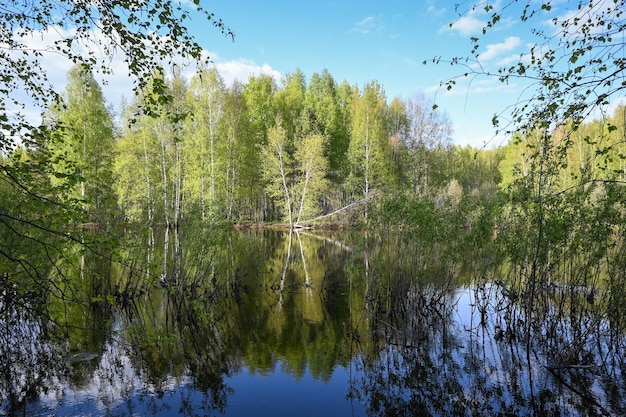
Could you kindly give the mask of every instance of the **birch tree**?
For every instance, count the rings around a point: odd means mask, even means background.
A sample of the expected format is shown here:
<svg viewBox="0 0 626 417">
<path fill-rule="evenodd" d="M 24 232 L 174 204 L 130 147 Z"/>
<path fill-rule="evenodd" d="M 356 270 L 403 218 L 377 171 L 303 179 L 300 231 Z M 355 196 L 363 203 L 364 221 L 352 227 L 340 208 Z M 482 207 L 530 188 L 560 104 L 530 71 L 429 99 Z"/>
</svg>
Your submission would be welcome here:
<svg viewBox="0 0 626 417">
<path fill-rule="evenodd" d="M 376 81 L 366 84 L 362 93 L 355 103 L 351 134 L 351 139 L 348 151 L 348 161 L 350 168 L 347 187 L 354 193 L 367 199 L 374 188 L 384 185 L 392 185 L 394 173 L 391 167 L 391 153 L 389 143 L 389 137 L 385 121 L 387 104 L 383 89 Z"/>
<path fill-rule="evenodd" d="M 282 126 L 282 120 L 278 118 L 275 126 L 269 129 L 267 146 L 263 150 L 263 172 L 267 185 L 267 193 L 274 199 L 283 217 L 288 223 L 290 227 L 298 226 L 301 222 L 318 214 L 321 194 L 327 190 L 328 183 L 326 178 L 328 169 L 328 162 L 325 155 L 326 139 L 321 135 L 310 135 L 298 140 L 293 153 L 288 150 L 294 147 L 294 143 L 290 144 L 285 130 Z"/>
<path fill-rule="evenodd" d="M 326 154 L 330 165 L 331 173 L 337 180 L 341 179 L 340 171 L 345 165 L 345 159 L 349 141 L 346 122 L 343 118 L 340 98 L 337 84 L 327 69 L 320 74 L 314 73 L 306 89 L 304 105 L 304 115 L 308 128 L 303 134 L 322 134 L 328 139 L 328 146 L 326 146 Z"/>
<path fill-rule="evenodd" d="M 262 150 L 264 160 L 263 169 L 263 175 L 267 184 L 266 189 L 269 196 L 275 199 L 278 207 L 290 226 L 294 225 L 293 212 L 293 206 L 291 186 L 291 180 L 293 160 L 292 156 L 287 152 L 288 142 L 287 134 L 282 124 L 282 120 L 278 118 L 275 125 L 268 130 L 268 143 Z"/>
<path fill-rule="evenodd" d="M 20 240 L 35 230 L 46 233 L 58 248 L 68 242 L 80 242 L 82 237 L 68 227 L 74 216 L 73 208 L 59 200 L 55 189 L 41 184 L 42 176 L 60 178 L 67 174 L 67 166 L 51 163 L 54 157 L 44 149 L 57 126 L 40 122 L 51 107 L 60 101 L 61 94 L 51 81 L 46 58 L 77 64 L 85 73 L 106 76 L 118 68 L 112 57 L 120 57 L 125 63 L 136 94 L 141 95 L 152 81 L 154 74 L 160 73 L 176 59 L 197 63 L 209 61 L 204 49 L 187 29 L 188 22 L 203 20 L 224 34 L 232 37 L 232 32 L 198 1 L 173 3 L 165 0 L 90 2 L 63 0 L 40 0 L 34 1 L 6 0 L 0 7 L 0 130 L 0 153 L 14 157 L 0 159 L 0 172 L 4 185 L 10 188 L 16 199 L 31 200 L 28 206 L 7 205 L 0 208 L 0 224 L 11 224 L 11 236 L 4 235 L 0 247 L 0 258 L 7 261 L 9 276 L 25 268 L 20 258 L 11 255 L 11 239 Z M 47 269 L 64 255 L 55 252 L 46 238 L 30 239 L 30 244 L 40 248 L 47 255 L 39 262 L 30 264 L 28 278 L 19 281 L 22 288 L 37 288 L 48 298 L 52 284 Z M 164 103 L 170 103 L 173 98 L 165 82 L 152 83 L 157 94 L 145 97 L 142 114 L 158 115 Z M 89 187 L 96 182 L 83 181 L 85 195 L 100 198 L 105 195 Z M 97 178 L 107 178 L 102 165 L 97 165 Z M 35 305 L 29 301 L 18 299 L 18 305 Z M 108 157 L 106 153 L 98 156 L 104 164 Z M 39 46 L 33 46 L 32 39 L 45 43 Z M 83 175 L 96 165 L 81 170 Z"/>
<path fill-rule="evenodd" d="M 263 194 L 263 184 L 259 179 L 259 168 L 261 160 L 251 127 L 250 119 L 242 84 L 236 81 L 225 91 L 223 106 L 223 115 L 218 126 L 219 134 L 223 139 L 220 144 L 219 153 L 222 157 L 218 161 L 217 170 L 222 173 L 220 190 L 222 207 L 227 219 L 243 219 L 260 221 L 259 213 L 263 212 L 259 209 Z"/>
<path fill-rule="evenodd" d="M 117 190 L 120 197 L 120 205 L 128 210 L 126 214 L 133 220 L 146 219 L 150 225 L 157 224 L 173 227 L 177 226 L 183 214 L 185 172 L 183 143 L 185 132 L 185 120 L 180 116 L 189 111 L 185 102 L 186 86 L 181 77 L 175 75 L 171 80 L 166 81 L 175 100 L 168 104 L 161 115 L 157 117 L 142 113 L 144 103 L 155 99 L 152 95 L 159 95 L 158 90 L 146 88 L 127 113 L 135 119 L 118 144 L 119 156 L 115 164 L 118 181 Z M 165 77 L 155 75 L 155 83 L 159 84 Z M 134 178 L 133 173 L 141 173 Z"/>
<path fill-rule="evenodd" d="M 217 169 L 218 125 L 223 112 L 222 108 L 224 99 L 225 89 L 224 81 L 215 68 L 201 70 L 192 79 L 190 87 L 191 103 L 194 118 L 190 122 L 191 128 L 186 139 L 186 163 L 189 177 L 187 181 L 189 196 L 199 204 L 201 217 L 205 219 L 208 210 L 215 210 L 216 194 Z"/>
<path fill-rule="evenodd" d="M 57 183 L 67 181 L 75 174 L 77 181 L 70 195 L 80 200 L 80 205 L 87 215 L 87 221 L 101 223 L 112 217 L 115 210 L 115 198 L 112 191 L 112 175 L 115 139 L 111 114 L 107 107 L 100 87 L 87 67 L 78 64 L 68 73 L 68 83 L 61 103 L 53 107 L 52 113 L 54 120 L 56 131 L 50 144 L 55 159 L 53 180 Z"/>
<path fill-rule="evenodd" d="M 319 214 L 320 199 L 328 189 L 329 184 L 327 178 L 329 164 L 325 155 L 326 143 L 326 138 L 319 134 L 306 136 L 300 143 L 295 154 L 295 159 L 299 169 L 296 175 L 296 182 L 294 185 L 299 202 L 297 207 L 296 224 L 314 217 Z"/>
<path fill-rule="evenodd" d="M 431 171 L 433 163 L 430 159 L 434 149 L 445 147 L 451 143 L 452 127 L 445 113 L 435 107 L 422 96 L 417 96 L 406 103 L 408 123 L 408 129 L 405 142 L 411 157 L 410 174 L 412 188 L 414 195 L 420 195 L 428 193 L 431 180 Z"/>
</svg>

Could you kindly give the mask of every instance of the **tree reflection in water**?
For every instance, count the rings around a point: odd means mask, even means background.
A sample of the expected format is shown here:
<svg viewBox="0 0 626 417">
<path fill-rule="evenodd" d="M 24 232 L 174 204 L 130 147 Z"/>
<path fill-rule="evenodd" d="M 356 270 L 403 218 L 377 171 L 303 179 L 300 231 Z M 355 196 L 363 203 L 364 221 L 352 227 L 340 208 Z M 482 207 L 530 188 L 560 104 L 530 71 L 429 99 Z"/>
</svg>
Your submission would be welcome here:
<svg viewBox="0 0 626 417">
<path fill-rule="evenodd" d="M 241 401 L 229 401 L 251 391 L 276 393 L 278 400 L 262 409 L 255 403 L 245 404 L 245 414 L 280 415 L 282 409 L 299 409 L 305 414 L 392 416 L 576 416 L 625 415 L 626 409 L 623 374 L 624 340 L 619 311 L 600 307 L 603 296 L 591 301 L 572 287 L 553 285 L 541 289 L 533 302 L 529 304 L 522 291 L 502 282 L 459 277 L 456 266 L 433 255 L 433 262 L 418 268 L 405 259 L 393 265 L 388 255 L 402 251 L 387 244 L 384 251 L 377 251 L 382 244 L 357 246 L 346 237 L 260 231 L 234 233 L 218 239 L 174 239 L 176 259 L 164 260 L 151 246 L 152 276 L 164 276 L 162 286 L 114 307 L 91 296 L 92 302 L 65 305 L 64 313 L 44 319 L 12 304 L 10 294 L 4 292 L 0 330 L 2 414 L 16 415 L 232 415 L 243 412 Z M 111 288 L 142 288 L 136 280 L 147 274 L 126 275 L 113 279 Z M 288 397 L 295 386 L 311 395 Z M 344 383 L 342 392 L 320 389 Z"/>
<path fill-rule="evenodd" d="M 0 367 L 1 371 L 0 384 L 0 412 L 11 415 L 19 412 L 24 403 L 36 400 L 42 392 L 47 392 L 49 387 L 54 386 L 58 376 L 62 373 L 61 358 L 55 349 L 49 344 L 45 321 L 41 321 L 31 313 L 32 305 L 16 305 L 10 289 L 5 286 L 0 294 Z"/>
<path fill-rule="evenodd" d="M 525 313 L 520 305 L 511 300 L 509 290 L 501 285 L 484 283 L 479 285 L 457 288 L 411 285 L 406 295 L 395 300 L 391 311 L 372 311 L 371 329 L 373 347 L 357 342 L 361 354 L 355 362 L 355 375 L 350 393 L 367 404 L 368 415 L 393 416 L 443 416 L 460 415 L 483 416 L 533 416 L 624 415 L 626 407 L 622 372 L 624 352 L 616 346 L 623 346 L 623 335 L 610 334 L 608 321 L 596 319 L 592 312 L 581 310 L 579 315 L 563 315 L 543 321 Z M 557 337 L 548 330 L 554 327 L 564 329 Z M 533 323 L 528 327 L 524 324 L 529 321 Z"/>
</svg>

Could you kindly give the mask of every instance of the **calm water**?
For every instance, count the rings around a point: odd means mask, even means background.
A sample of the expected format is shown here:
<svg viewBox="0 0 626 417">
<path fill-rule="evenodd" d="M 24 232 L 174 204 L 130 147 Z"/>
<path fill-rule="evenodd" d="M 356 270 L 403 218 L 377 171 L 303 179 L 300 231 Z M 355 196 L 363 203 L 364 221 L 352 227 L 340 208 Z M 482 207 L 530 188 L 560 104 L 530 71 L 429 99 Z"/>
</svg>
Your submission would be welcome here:
<svg viewBox="0 0 626 417">
<path fill-rule="evenodd" d="M 53 306 L 53 317 L 45 321 L 4 302 L 1 324 L 2 400 L 1 414 L 44 416 L 170 416 L 459 416 L 575 416 L 626 415 L 623 335 L 616 323 L 595 312 L 596 304 L 584 298 L 577 305 L 572 290 L 553 285 L 542 289 L 546 302 L 535 306 L 533 317 L 505 283 L 466 272 L 468 268 L 430 251 L 424 264 L 419 246 L 408 247 L 375 238 L 358 239 L 337 234 L 318 235 L 266 231 L 188 238 L 169 236 L 167 245 L 159 238 L 153 250 L 132 252 L 148 265 L 133 275 L 128 268 L 112 267 L 108 278 L 116 283 L 113 289 L 130 291 L 148 281 L 161 285 L 114 307 L 98 298 L 88 303 Z M 100 276 L 87 266 L 75 279 L 96 283 Z"/>
</svg>

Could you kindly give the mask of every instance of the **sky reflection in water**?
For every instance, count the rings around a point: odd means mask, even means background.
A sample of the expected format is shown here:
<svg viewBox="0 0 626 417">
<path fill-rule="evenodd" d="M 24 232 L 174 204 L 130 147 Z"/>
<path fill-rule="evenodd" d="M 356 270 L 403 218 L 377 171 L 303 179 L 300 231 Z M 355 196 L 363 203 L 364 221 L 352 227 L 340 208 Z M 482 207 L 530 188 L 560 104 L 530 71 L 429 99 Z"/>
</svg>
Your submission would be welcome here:
<svg viewBox="0 0 626 417">
<path fill-rule="evenodd" d="M 594 318 L 592 305 L 572 306 L 567 317 L 553 316 L 553 301 L 562 297 L 553 289 L 544 306 L 537 304 L 535 314 L 543 319 L 527 327 L 528 317 L 507 288 L 498 283 L 463 283 L 457 278 L 440 282 L 398 279 L 407 272 L 390 268 L 384 254 L 370 254 L 366 260 L 329 239 L 273 235 L 246 240 L 247 258 L 226 281 L 228 288 L 210 303 L 199 303 L 158 290 L 129 311 L 112 313 L 111 326 L 104 335 L 88 331 L 74 338 L 70 351 L 81 347 L 97 354 L 96 358 L 59 365 L 58 354 L 20 355 L 22 363 L 5 366 L 5 378 L 29 366 L 40 372 L 48 363 L 48 374 L 32 382 L 42 390 L 28 399 L 26 409 L 12 411 L 35 416 L 166 416 L 173 415 L 196 416 L 410 416 L 414 415 L 437 416 L 538 416 L 619 415 L 626 410 L 622 372 L 623 338 L 602 319 Z M 58 349 L 42 338 L 40 332 L 31 332 L 32 340 L 23 342 L 39 353 Z M 575 351 L 579 366 L 572 368 L 559 356 L 580 341 Z M 101 317 L 101 312 L 86 311 L 72 317 Z M 100 332 L 103 327 L 84 322 L 85 328 Z M 258 239 L 258 259 L 251 248 Z M 24 331 L 24 317 L 14 319 Z M 557 337 L 549 337 L 553 329 L 560 329 Z M 6 398 L 0 410 L 6 410 Z"/>
</svg>

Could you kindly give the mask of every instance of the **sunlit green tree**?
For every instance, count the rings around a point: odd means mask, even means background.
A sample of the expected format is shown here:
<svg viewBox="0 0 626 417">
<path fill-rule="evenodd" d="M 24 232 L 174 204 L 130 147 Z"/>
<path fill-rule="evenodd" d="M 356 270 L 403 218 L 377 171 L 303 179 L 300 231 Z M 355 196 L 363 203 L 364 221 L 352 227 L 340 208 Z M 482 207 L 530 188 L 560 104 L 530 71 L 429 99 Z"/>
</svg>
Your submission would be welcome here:
<svg viewBox="0 0 626 417">
<path fill-rule="evenodd" d="M 306 84 L 305 75 L 298 69 L 291 74 L 287 74 L 284 80 L 282 88 L 278 89 L 274 96 L 274 100 L 278 114 L 281 116 L 282 123 L 291 142 L 295 144 L 296 138 L 300 137 L 303 130 L 303 112 Z"/>
<path fill-rule="evenodd" d="M 300 224 L 301 221 L 310 219 L 319 214 L 320 210 L 320 199 L 328 189 L 329 184 L 327 178 L 328 167 L 329 163 L 325 155 L 326 142 L 326 138 L 319 134 L 315 134 L 307 136 L 299 142 L 295 154 L 295 160 L 297 165 L 297 169 L 295 187 L 297 200 L 295 208 L 297 212 L 296 218 L 296 224 Z"/>
<path fill-rule="evenodd" d="M 217 172 L 221 173 L 218 183 L 219 200 L 220 206 L 228 219 L 261 221 L 263 217 L 261 208 L 263 203 L 263 182 L 259 180 L 260 175 L 261 157 L 252 127 L 242 84 L 236 82 L 224 92 L 223 113 L 218 126 L 219 135 L 222 139 L 218 147 L 218 153 L 221 157 L 217 160 Z"/>
<path fill-rule="evenodd" d="M 165 81 L 171 91 L 172 101 L 165 106 L 160 117 L 141 113 L 145 102 L 159 99 L 152 96 L 160 94 L 157 89 L 147 87 L 129 112 L 135 120 L 118 144 L 120 151 L 116 162 L 117 188 L 121 207 L 127 208 L 126 215 L 140 221 L 146 219 L 152 224 L 159 224 L 171 227 L 179 223 L 183 215 L 183 194 L 185 175 L 183 142 L 187 120 L 182 117 L 189 109 L 185 98 L 187 87 L 180 75 L 175 73 L 171 80 L 166 80 L 160 75 L 154 76 L 154 83 L 158 84 Z"/>
<path fill-rule="evenodd" d="M 80 200 L 82 207 L 87 214 L 88 221 L 103 224 L 114 216 L 115 208 L 115 199 L 112 189 L 112 172 L 115 145 L 114 130 L 111 114 L 106 105 L 101 89 L 88 68 L 78 64 L 68 73 L 68 81 L 62 103 L 53 107 L 52 112 L 56 130 L 50 145 L 55 163 L 54 168 L 53 182 L 73 181 L 77 183 L 70 192 L 70 196 Z"/>
<path fill-rule="evenodd" d="M 283 216 L 290 226 L 298 226 L 301 222 L 319 213 L 319 199 L 328 186 L 326 177 L 328 165 L 324 150 L 325 146 L 325 138 L 321 135 L 310 135 L 298 140 L 295 144 L 290 141 L 285 130 L 282 126 L 282 119 L 278 118 L 275 126 L 270 128 L 268 134 L 268 143 L 263 150 L 263 174 L 267 184 L 267 193 L 274 198 Z M 289 149 L 295 147 L 295 152 Z"/>
<path fill-rule="evenodd" d="M 218 137 L 218 124 L 222 115 L 225 90 L 224 82 L 215 68 L 200 70 L 192 79 L 189 90 L 193 119 L 187 124 L 188 130 L 185 134 L 184 142 L 186 170 L 187 174 L 185 192 L 191 204 L 198 204 L 202 218 L 206 217 L 208 211 L 214 211 L 216 207 L 215 203 L 218 197 L 216 189 L 217 178 L 220 173 L 217 168 L 218 162 L 217 149 L 221 138 Z"/>
<path fill-rule="evenodd" d="M 336 180 L 341 179 L 341 171 L 345 168 L 346 156 L 349 138 L 347 129 L 348 125 L 342 114 L 342 104 L 339 96 L 338 87 L 334 79 L 327 69 L 324 69 L 321 74 L 316 73 L 312 75 L 307 87 L 304 100 L 304 115 L 306 126 L 305 134 L 321 134 L 328 138 L 329 142 L 326 151 L 330 166 L 332 177 Z"/>
<path fill-rule="evenodd" d="M 275 80 L 270 76 L 262 74 L 258 76 L 251 76 L 244 86 L 244 95 L 249 112 L 252 129 L 256 137 L 256 142 L 262 145 L 267 142 L 267 131 L 274 124 L 277 113 L 275 98 L 277 88 Z"/>
<path fill-rule="evenodd" d="M 294 206 L 294 196 L 291 188 L 293 171 L 293 157 L 288 150 L 289 143 L 286 131 L 282 125 L 282 120 L 278 118 L 275 125 L 268 130 L 268 143 L 263 149 L 263 158 L 265 162 L 263 166 L 263 175 L 267 184 L 266 188 L 268 195 L 274 198 L 280 211 L 287 221 L 290 226 L 294 224 L 293 210 Z"/>
<path fill-rule="evenodd" d="M 348 150 L 349 176 L 347 180 L 347 186 L 355 196 L 369 198 L 372 191 L 385 186 L 394 186 L 396 178 L 391 161 L 391 150 L 386 122 L 386 115 L 387 105 L 384 91 L 378 82 L 370 82 L 364 86 L 363 91 L 356 101 L 354 105 L 350 144 Z"/>
<path fill-rule="evenodd" d="M 156 73 L 163 73 L 163 64 L 174 59 L 200 62 L 208 61 L 203 49 L 195 40 L 186 26 L 192 18 L 203 18 L 223 33 L 233 35 L 222 22 L 199 4 L 183 3 L 174 6 L 168 1 L 156 0 L 100 3 L 48 0 L 32 2 L 8 0 L 0 6 L 0 44 L 7 47 L 0 48 L 0 118 L 1 181 L 12 200 L 0 204 L 0 221 L 4 227 L 0 250 L 3 270 L 16 280 L 19 296 L 11 295 L 20 305 L 27 305 L 22 296 L 32 299 L 41 294 L 46 301 L 51 280 L 48 270 L 67 255 L 63 253 L 65 245 L 84 241 L 84 237 L 77 234 L 75 224 L 79 215 L 67 198 L 72 193 L 85 196 L 83 206 L 91 216 L 86 219 L 103 222 L 112 215 L 108 201 L 111 194 L 106 180 L 109 176 L 111 152 L 109 146 L 112 135 L 101 134 L 110 128 L 102 109 L 95 109 L 98 100 L 84 104 L 100 113 L 96 118 L 98 133 L 103 142 L 90 144 L 85 139 L 85 152 L 70 143 L 62 143 L 60 139 L 80 140 L 79 120 L 91 120 L 92 115 L 85 114 L 75 119 L 73 114 L 81 111 L 70 101 L 66 101 L 68 113 L 63 115 L 64 107 L 56 107 L 61 117 L 72 118 L 71 123 L 41 123 L 42 118 L 49 119 L 50 109 L 62 102 L 62 95 L 49 80 L 49 69 L 45 66 L 44 55 L 49 54 L 56 60 L 75 63 L 79 76 L 88 82 L 76 86 L 91 86 L 89 78 L 93 74 L 109 75 L 113 69 L 112 57 L 117 55 L 126 62 L 137 94 L 146 88 Z M 166 84 L 162 82 L 152 85 L 157 94 L 149 96 L 143 104 L 143 114 L 158 114 L 163 104 L 171 102 L 173 98 Z M 75 90 L 70 79 L 68 98 L 85 98 L 82 93 L 94 94 L 98 88 L 88 88 L 82 92 Z M 31 39 L 40 39 L 47 43 L 41 47 L 33 47 Z M 85 126 L 83 139 L 95 137 Z M 76 155 L 84 155 L 85 165 L 69 166 L 81 163 Z M 81 248 L 98 251 L 86 242 Z M 93 151 L 102 146 L 105 151 L 97 155 Z M 40 258 L 31 255 L 39 250 L 44 256 Z M 128 164 L 129 172 L 135 171 L 136 166 Z M 28 242 L 27 247 L 17 243 L 24 239 Z M 13 252 L 17 248 L 26 248 L 30 251 Z M 72 293 L 66 291 L 64 301 L 71 297 Z M 33 112 L 47 117 L 32 117 Z M 56 149 L 55 153 L 48 150 L 49 145 Z M 50 184 L 50 178 L 55 178 L 56 184 Z M 50 144 L 53 135 L 57 143 Z"/>
</svg>

